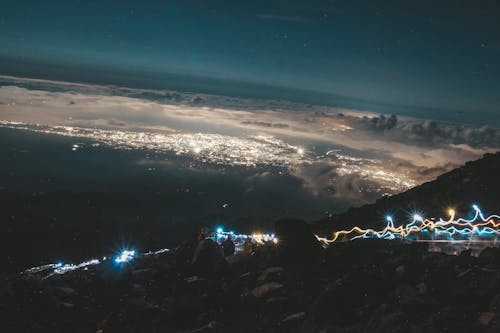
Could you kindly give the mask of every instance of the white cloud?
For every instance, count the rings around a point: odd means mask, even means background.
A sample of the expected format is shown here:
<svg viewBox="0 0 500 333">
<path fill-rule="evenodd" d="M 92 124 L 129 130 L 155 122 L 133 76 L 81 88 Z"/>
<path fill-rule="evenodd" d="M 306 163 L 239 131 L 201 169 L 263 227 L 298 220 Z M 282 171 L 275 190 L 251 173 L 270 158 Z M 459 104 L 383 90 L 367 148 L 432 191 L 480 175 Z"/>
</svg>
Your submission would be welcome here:
<svg viewBox="0 0 500 333">
<path fill-rule="evenodd" d="M 259 134 L 272 135 L 294 146 L 306 147 L 306 163 L 294 165 L 291 172 L 314 194 L 352 197 L 361 202 L 367 197 L 362 194 L 367 188 L 392 191 L 402 190 L 406 185 L 428 181 L 442 172 L 500 147 L 500 130 L 489 127 L 475 127 L 408 118 L 378 116 L 373 113 L 285 102 L 230 98 L 222 96 L 182 93 L 173 91 L 136 89 L 4 77 L 0 77 L 0 120 L 16 121 L 45 124 L 127 130 L 154 131 L 165 133 L 210 133 L 238 137 L 247 137 Z M 324 154 L 331 149 L 341 150 L 336 159 Z M 341 160 L 339 156 L 355 156 L 353 160 Z M 391 182 L 391 177 L 399 181 L 401 186 Z"/>
</svg>

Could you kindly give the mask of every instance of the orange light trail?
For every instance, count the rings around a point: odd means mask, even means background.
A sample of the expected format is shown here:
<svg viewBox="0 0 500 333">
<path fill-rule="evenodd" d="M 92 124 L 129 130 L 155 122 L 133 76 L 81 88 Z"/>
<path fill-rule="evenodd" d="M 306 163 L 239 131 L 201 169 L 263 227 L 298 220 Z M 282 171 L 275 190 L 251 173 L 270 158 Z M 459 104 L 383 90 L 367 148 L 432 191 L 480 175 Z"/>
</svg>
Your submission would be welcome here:
<svg viewBox="0 0 500 333">
<path fill-rule="evenodd" d="M 382 229 L 378 231 L 370 228 L 366 229 L 356 226 L 348 230 L 342 230 L 334 232 L 331 239 L 315 235 L 319 241 L 325 244 L 329 244 L 341 240 L 352 240 L 362 238 L 401 239 L 406 239 L 411 236 L 424 232 L 430 232 L 434 235 L 442 235 L 452 237 L 456 235 L 461 236 L 466 236 L 493 237 L 500 236 L 500 223 L 494 220 L 500 220 L 500 216 L 496 215 L 492 215 L 486 218 L 477 205 L 472 205 L 475 212 L 474 218 L 469 219 L 459 218 L 455 220 L 455 211 L 451 208 L 448 213 L 450 217 L 446 220 L 440 219 L 437 221 L 427 218 L 423 219 L 420 215 L 415 214 L 411 223 L 397 227 L 394 226 L 394 222 L 390 216 L 386 217 L 387 222 L 386 226 Z"/>
</svg>

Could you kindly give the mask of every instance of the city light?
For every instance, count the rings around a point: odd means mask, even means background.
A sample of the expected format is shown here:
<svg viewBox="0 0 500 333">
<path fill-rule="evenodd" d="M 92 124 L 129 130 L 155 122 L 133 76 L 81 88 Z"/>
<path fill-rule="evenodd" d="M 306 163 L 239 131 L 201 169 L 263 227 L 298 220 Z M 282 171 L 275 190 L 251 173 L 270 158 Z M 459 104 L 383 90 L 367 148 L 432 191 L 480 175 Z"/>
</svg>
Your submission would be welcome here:
<svg viewBox="0 0 500 333">
<path fill-rule="evenodd" d="M 317 155 L 312 151 L 306 153 L 304 148 L 289 144 L 282 140 L 270 135 L 253 135 L 241 137 L 209 133 L 170 133 L 115 130 L 98 128 L 54 125 L 53 126 L 0 120 L 0 127 L 78 138 L 83 138 L 97 141 L 89 145 L 93 148 L 106 145 L 116 149 L 128 149 L 148 150 L 156 152 L 173 153 L 179 156 L 187 156 L 204 163 L 223 166 L 254 167 L 268 167 L 277 168 L 281 171 L 292 172 L 294 168 L 310 164 L 322 159 L 329 163 L 335 165 L 335 175 L 329 181 L 334 185 L 336 177 L 355 175 L 374 183 L 368 190 L 381 193 L 390 192 L 399 192 L 415 186 L 417 182 L 407 173 L 396 170 L 389 170 L 382 161 L 351 156 L 335 151 L 330 151 L 322 155 Z M 85 144 L 78 142 L 73 145 L 71 149 L 76 152 L 84 148 Z"/>
</svg>

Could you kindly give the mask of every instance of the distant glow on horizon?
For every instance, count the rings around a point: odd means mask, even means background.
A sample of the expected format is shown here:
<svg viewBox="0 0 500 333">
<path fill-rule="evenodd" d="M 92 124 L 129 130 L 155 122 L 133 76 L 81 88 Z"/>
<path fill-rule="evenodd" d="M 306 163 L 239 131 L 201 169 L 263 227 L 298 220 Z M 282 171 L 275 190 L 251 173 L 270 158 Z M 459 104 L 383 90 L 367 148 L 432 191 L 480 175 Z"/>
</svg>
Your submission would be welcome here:
<svg viewBox="0 0 500 333">
<path fill-rule="evenodd" d="M 356 175 L 371 183 L 360 192 L 396 193 L 410 188 L 418 184 L 407 173 L 396 170 L 390 170 L 380 161 L 341 154 L 339 150 L 333 150 L 321 155 L 316 155 L 312 152 L 306 152 L 303 147 L 293 145 L 271 135 L 255 135 L 240 137 L 211 133 L 166 133 L 131 131 L 104 129 L 100 128 L 33 124 L 4 120 L 0 120 L 0 127 L 78 138 L 83 138 L 98 141 L 89 145 L 89 147 L 96 148 L 103 144 L 116 149 L 140 149 L 149 150 L 160 153 L 174 153 L 179 156 L 186 156 L 207 164 L 238 167 L 272 167 L 292 174 L 295 169 L 318 162 L 323 162 L 335 167 L 335 175 L 328 181 L 334 184 L 337 177 Z M 71 148 L 76 154 L 84 147 L 85 143 L 77 142 Z"/>
<path fill-rule="evenodd" d="M 288 169 L 293 164 L 300 163 L 300 158 L 295 153 L 298 148 L 272 136 L 264 135 L 259 135 L 244 137 L 239 137 L 208 133 L 161 133 L 114 130 L 68 126 L 53 126 L 34 124 L 29 124 L 0 120 L 0 126 L 31 131 L 72 137 L 92 139 L 118 149 L 146 149 L 161 152 L 173 152 L 177 155 L 187 155 L 207 163 L 237 166 L 254 167 L 266 165 Z M 72 147 L 74 151 L 81 148 L 81 143 Z"/>
</svg>

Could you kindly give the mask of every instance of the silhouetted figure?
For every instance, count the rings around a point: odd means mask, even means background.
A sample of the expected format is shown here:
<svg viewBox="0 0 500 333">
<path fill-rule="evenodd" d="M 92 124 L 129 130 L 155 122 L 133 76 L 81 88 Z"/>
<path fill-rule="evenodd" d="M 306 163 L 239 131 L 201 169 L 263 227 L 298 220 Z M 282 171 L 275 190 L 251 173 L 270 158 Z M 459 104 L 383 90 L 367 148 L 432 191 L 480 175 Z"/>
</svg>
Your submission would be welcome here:
<svg viewBox="0 0 500 333">
<path fill-rule="evenodd" d="M 291 264 L 300 264 L 311 263 L 321 255 L 323 249 L 312 231 L 310 226 L 305 221 L 294 219 L 282 219 L 275 222 L 275 229 L 279 240 L 279 249 L 283 258 Z"/>
<path fill-rule="evenodd" d="M 251 254 L 253 251 L 254 247 L 252 241 L 248 238 L 246 238 L 244 243 L 243 246 L 243 253 L 247 254 Z"/>
<path fill-rule="evenodd" d="M 222 245 L 224 256 L 233 256 L 235 253 L 235 244 L 231 237 L 232 236 L 228 236 L 224 242 L 223 241 Z"/>
<path fill-rule="evenodd" d="M 183 270 L 191 266 L 193 256 L 197 247 L 198 247 L 199 241 L 198 236 L 200 232 L 192 233 L 192 236 L 180 245 L 177 249 L 175 254 L 176 262 L 179 268 Z"/>
<path fill-rule="evenodd" d="M 226 263 L 223 252 L 219 244 L 212 239 L 208 237 L 208 233 L 203 233 L 199 236 L 203 236 L 206 237 L 200 240 L 197 247 L 194 252 L 192 260 L 193 267 L 196 273 L 202 275 L 210 275 L 217 272 L 218 270 L 222 270 Z"/>
</svg>

